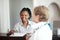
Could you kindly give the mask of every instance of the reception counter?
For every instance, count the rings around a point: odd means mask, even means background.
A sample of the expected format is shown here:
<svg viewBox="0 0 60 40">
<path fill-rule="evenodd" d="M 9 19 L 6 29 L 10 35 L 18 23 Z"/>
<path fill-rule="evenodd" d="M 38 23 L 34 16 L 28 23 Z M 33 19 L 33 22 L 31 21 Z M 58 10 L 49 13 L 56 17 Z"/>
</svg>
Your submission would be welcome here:
<svg viewBox="0 0 60 40">
<path fill-rule="evenodd" d="M 5 33 L 0 33 L 0 40 L 25 40 L 25 36 L 20 37 L 22 36 L 14 36 L 16 37 L 11 36 L 7 36 L 7 34 Z"/>
</svg>

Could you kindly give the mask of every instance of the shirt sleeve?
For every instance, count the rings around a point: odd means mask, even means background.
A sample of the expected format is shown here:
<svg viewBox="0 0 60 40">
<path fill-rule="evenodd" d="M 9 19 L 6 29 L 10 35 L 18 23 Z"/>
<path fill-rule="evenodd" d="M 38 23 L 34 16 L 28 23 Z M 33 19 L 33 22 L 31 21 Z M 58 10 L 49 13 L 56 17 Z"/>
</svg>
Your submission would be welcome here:
<svg viewBox="0 0 60 40">
<path fill-rule="evenodd" d="M 19 24 L 16 24 L 13 29 L 15 32 L 19 32 Z"/>
</svg>

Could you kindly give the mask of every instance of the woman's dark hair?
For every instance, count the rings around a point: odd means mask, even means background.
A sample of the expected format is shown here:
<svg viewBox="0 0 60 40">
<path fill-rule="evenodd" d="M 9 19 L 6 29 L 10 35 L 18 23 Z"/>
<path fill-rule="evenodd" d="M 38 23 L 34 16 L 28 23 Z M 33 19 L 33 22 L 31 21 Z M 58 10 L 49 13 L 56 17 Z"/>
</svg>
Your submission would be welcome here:
<svg viewBox="0 0 60 40">
<path fill-rule="evenodd" d="M 23 8 L 20 13 L 20 15 L 21 15 L 23 11 L 27 11 L 30 17 L 29 18 L 30 20 L 31 16 L 31 10 L 28 8 Z"/>
</svg>

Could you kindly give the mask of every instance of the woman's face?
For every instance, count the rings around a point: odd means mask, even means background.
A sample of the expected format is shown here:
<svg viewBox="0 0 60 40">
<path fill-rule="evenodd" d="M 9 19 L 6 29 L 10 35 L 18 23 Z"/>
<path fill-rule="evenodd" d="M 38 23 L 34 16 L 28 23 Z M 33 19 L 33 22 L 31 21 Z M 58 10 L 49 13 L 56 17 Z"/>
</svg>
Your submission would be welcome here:
<svg viewBox="0 0 60 40">
<path fill-rule="evenodd" d="M 21 20 L 24 22 L 28 21 L 30 16 L 29 17 L 29 13 L 26 11 L 22 11 L 21 15 L 20 16 Z"/>
<path fill-rule="evenodd" d="M 33 14 L 33 21 L 37 23 L 39 22 L 39 15 L 37 15 Z"/>
</svg>

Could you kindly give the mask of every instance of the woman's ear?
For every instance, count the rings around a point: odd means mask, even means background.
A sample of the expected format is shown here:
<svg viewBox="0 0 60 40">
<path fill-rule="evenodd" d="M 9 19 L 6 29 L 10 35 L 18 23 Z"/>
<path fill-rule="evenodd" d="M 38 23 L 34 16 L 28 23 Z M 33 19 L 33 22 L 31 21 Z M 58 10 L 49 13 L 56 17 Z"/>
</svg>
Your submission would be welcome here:
<svg viewBox="0 0 60 40">
<path fill-rule="evenodd" d="M 40 18 L 39 15 L 36 15 L 36 17 L 39 21 Z"/>
<path fill-rule="evenodd" d="M 33 20 L 35 22 L 39 22 L 39 15 L 34 15 Z"/>
</svg>

